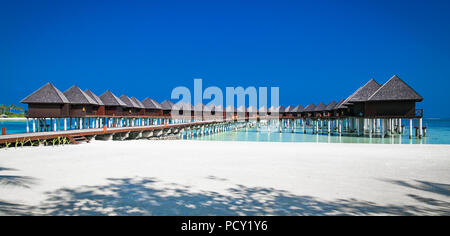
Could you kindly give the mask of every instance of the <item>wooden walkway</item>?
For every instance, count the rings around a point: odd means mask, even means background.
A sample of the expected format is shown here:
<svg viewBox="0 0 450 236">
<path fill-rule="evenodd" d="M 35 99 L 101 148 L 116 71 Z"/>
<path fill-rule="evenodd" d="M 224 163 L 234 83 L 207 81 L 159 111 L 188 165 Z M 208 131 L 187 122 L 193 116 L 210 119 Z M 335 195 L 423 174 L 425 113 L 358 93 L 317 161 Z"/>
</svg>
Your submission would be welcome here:
<svg viewBox="0 0 450 236">
<path fill-rule="evenodd" d="M 26 133 L 14 134 L 0 135 L 0 144 L 20 142 L 21 141 L 31 141 L 48 139 L 52 139 L 60 137 L 65 137 L 72 140 L 72 137 L 81 136 L 91 136 L 108 134 L 123 133 L 130 132 L 151 131 L 168 129 L 173 128 L 185 128 L 202 125 L 208 125 L 213 124 L 224 123 L 225 122 L 213 121 L 200 121 L 202 122 L 183 123 L 179 124 L 157 125 L 146 126 L 132 127 L 122 127 L 102 129 L 90 129 L 70 130 L 64 131 L 44 132 Z"/>
</svg>

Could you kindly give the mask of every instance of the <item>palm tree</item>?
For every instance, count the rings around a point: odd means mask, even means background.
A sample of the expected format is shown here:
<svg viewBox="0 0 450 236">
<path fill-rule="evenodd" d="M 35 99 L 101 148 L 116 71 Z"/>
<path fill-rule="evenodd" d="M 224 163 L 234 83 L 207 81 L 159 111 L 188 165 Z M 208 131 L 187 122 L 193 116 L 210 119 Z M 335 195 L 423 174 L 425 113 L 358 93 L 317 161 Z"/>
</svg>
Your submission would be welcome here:
<svg viewBox="0 0 450 236">
<path fill-rule="evenodd" d="M 7 107 L 7 109 L 11 114 L 12 110 L 23 111 L 25 110 L 21 107 L 16 106 L 13 104 L 11 104 L 11 105 Z"/>
<path fill-rule="evenodd" d="M 5 114 L 6 109 L 7 111 L 7 106 L 3 104 L 0 104 L 0 111 L 1 113 L 0 114 Z"/>
</svg>

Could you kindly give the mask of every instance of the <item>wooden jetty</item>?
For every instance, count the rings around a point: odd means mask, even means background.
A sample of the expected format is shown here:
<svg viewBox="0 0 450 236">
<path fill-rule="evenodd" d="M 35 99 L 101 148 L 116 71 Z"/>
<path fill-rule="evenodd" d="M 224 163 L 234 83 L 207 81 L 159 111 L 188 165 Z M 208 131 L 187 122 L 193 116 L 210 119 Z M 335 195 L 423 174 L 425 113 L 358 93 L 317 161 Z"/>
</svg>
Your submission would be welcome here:
<svg viewBox="0 0 450 236">
<path fill-rule="evenodd" d="M 394 76 L 383 85 L 372 79 L 345 99 L 328 103 L 311 104 L 305 107 L 298 105 L 262 107 L 248 107 L 220 106 L 199 104 L 195 105 L 180 103 L 174 104 L 168 100 L 160 103 L 148 97 L 142 101 L 126 95 L 118 97 L 108 90 L 98 97 L 90 90 L 84 91 L 74 85 L 63 93 L 50 83 L 45 85 L 21 101 L 28 105 L 26 134 L 0 135 L 0 144 L 27 140 L 50 139 L 64 136 L 75 143 L 92 139 L 127 139 L 173 134 L 188 137 L 228 130 L 233 128 L 265 125 L 270 126 L 269 130 L 289 131 L 294 132 L 299 129 L 306 134 L 310 129 L 312 134 L 364 136 L 377 136 L 384 137 L 402 134 L 406 131 L 402 120 L 409 120 L 409 137 L 417 136 L 421 139 L 426 133 L 426 127 L 423 127 L 423 109 L 416 109 L 416 104 L 424 99 L 398 76 Z M 415 119 L 419 125 L 414 126 Z"/>
</svg>

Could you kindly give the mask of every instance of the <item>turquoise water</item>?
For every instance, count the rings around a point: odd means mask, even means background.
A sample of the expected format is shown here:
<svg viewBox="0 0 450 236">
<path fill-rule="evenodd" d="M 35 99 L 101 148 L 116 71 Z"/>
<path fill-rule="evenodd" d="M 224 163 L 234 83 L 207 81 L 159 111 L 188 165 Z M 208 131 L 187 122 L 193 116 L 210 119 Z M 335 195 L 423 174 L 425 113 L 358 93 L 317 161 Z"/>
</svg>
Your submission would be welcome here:
<svg viewBox="0 0 450 236">
<path fill-rule="evenodd" d="M 199 140 L 228 141 L 249 141 L 272 142 L 312 142 L 335 143 L 369 143 L 400 144 L 416 144 L 420 143 L 427 144 L 450 144 L 450 119 L 424 119 L 424 124 L 427 128 L 427 136 L 421 140 L 414 137 L 412 140 L 409 139 L 407 130 L 403 135 L 399 135 L 392 137 L 383 138 L 355 137 L 332 135 L 325 134 L 313 135 L 308 129 L 308 134 L 303 134 L 301 129 L 296 130 L 294 134 L 287 130 L 283 133 L 262 131 L 258 132 L 253 128 L 247 129 L 241 129 L 237 131 L 233 131 L 194 138 L 194 139 Z M 7 134 L 22 133 L 26 132 L 26 121 L 0 121 L 0 127 L 7 127 Z M 407 124 L 404 120 L 403 124 Z"/>
<path fill-rule="evenodd" d="M 422 139 L 419 139 L 415 137 L 411 140 L 409 138 L 408 131 L 404 132 L 404 134 L 386 138 L 376 137 L 371 138 L 367 137 L 344 136 L 323 134 L 311 134 L 311 130 L 307 130 L 307 134 L 304 134 L 302 129 L 297 129 L 293 134 L 290 130 L 286 130 L 281 133 L 277 132 L 257 131 L 256 128 L 242 129 L 237 131 L 233 131 L 194 138 L 196 140 L 227 141 L 246 141 L 269 142 L 307 142 L 330 143 L 359 143 L 382 144 L 450 144 L 450 119 L 424 119 L 424 124 L 427 128 L 427 136 Z M 403 124 L 407 124 L 405 121 Z"/>
</svg>

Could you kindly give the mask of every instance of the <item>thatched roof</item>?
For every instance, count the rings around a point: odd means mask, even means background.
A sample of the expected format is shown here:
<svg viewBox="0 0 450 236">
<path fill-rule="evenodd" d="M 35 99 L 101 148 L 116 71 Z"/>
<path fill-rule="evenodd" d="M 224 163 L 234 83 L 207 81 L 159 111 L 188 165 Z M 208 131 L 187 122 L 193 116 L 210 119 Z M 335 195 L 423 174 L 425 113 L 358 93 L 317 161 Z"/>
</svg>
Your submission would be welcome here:
<svg viewBox="0 0 450 236">
<path fill-rule="evenodd" d="M 174 104 L 172 108 L 174 110 L 180 110 L 189 111 L 193 110 L 193 106 L 190 104 L 181 102 L 177 102 L 179 103 Z"/>
<path fill-rule="evenodd" d="M 217 112 L 223 112 L 224 110 L 223 106 L 221 105 L 217 105 L 219 106 L 214 106 L 214 111 Z"/>
<path fill-rule="evenodd" d="M 70 104 L 75 104 L 98 105 L 96 101 L 94 100 L 79 88 L 78 86 L 74 85 L 66 91 L 65 90 L 64 94 L 69 101 Z"/>
<path fill-rule="evenodd" d="M 247 112 L 247 111 L 246 107 L 242 105 L 243 106 L 238 107 L 237 110 L 238 113 L 243 113 Z"/>
<path fill-rule="evenodd" d="M 145 109 L 162 109 L 161 105 L 157 102 L 154 100 L 147 97 L 147 98 L 142 101 L 143 106 L 144 104 Z"/>
<path fill-rule="evenodd" d="M 362 87 L 356 91 L 348 102 L 352 103 L 355 102 L 365 102 L 382 86 L 378 83 L 373 79 L 372 79 Z"/>
<path fill-rule="evenodd" d="M 84 91 L 89 97 L 95 101 L 96 101 L 97 105 L 102 106 L 104 105 L 100 98 L 91 91 L 88 89 Z"/>
<path fill-rule="evenodd" d="M 247 112 L 252 113 L 257 113 L 258 112 L 257 108 L 253 106 L 249 106 L 247 109 Z"/>
<path fill-rule="evenodd" d="M 348 108 L 345 104 L 344 106 L 345 99 L 343 99 L 339 102 L 338 103 L 335 107 L 334 110 L 340 109 L 344 109 Z"/>
<path fill-rule="evenodd" d="M 267 113 L 268 111 L 266 107 L 264 106 L 263 106 L 259 108 L 258 112 L 261 113 Z"/>
<path fill-rule="evenodd" d="M 324 110 L 327 111 L 331 111 L 336 107 L 337 103 L 334 101 L 333 101 L 329 104 L 328 105 Z"/>
<path fill-rule="evenodd" d="M 210 106 L 205 105 L 204 110 L 206 112 L 210 112 L 215 111 L 215 105 L 213 104 L 208 105 Z"/>
<path fill-rule="evenodd" d="M 226 107 L 225 110 L 227 113 L 234 112 L 236 110 L 234 106 L 230 105 Z"/>
<path fill-rule="evenodd" d="M 313 112 L 315 110 L 316 106 L 313 104 L 308 105 L 306 108 L 305 106 L 304 112 Z"/>
<path fill-rule="evenodd" d="M 170 102 L 172 101 L 166 100 L 162 102 L 161 105 L 162 109 L 167 111 L 168 110 L 172 110 L 172 108 L 174 105 L 174 103 Z"/>
<path fill-rule="evenodd" d="M 105 93 L 100 96 L 100 98 L 105 106 L 119 106 L 126 107 L 128 106 L 110 91 L 108 89 Z"/>
<path fill-rule="evenodd" d="M 293 112 L 291 111 L 295 108 L 293 106 L 289 105 L 290 106 L 286 107 L 285 111 L 286 113 L 291 112 Z"/>
<path fill-rule="evenodd" d="M 120 98 L 127 106 L 125 107 L 134 108 L 142 108 L 137 104 L 131 99 L 127 96 L 126 95 L 122 95 Z"/>
<path fill-rule="evenodd" d="M 205 109 L 205 105 L 201 103 L 197 104 L 193 107 L 193 110 L 199 112 L 204 110 Z"/>
<path fill-rule="evenodd" d="M 368 100 L 371 101 L 417 101 L 419 102 L 423 100 L 423 97 L 421 96 L 413 89 L 407 84 L 397 76 L 394 76 L 388 81 L 373 94 Z"/>
<path fill-rule="evenodd" d="M 327 105 L 325 105 L 325 104 L 321 102 L 320 104 L 315 107 L 314 111 L 319 112 L 324 111 L 326 109 Z"/>
<path fill-rule="evenodd" d="M 131 100 L 140 107 L 137 107 L 142 109 L 146 107 L 141 103 L 143 102 L 139 101 L 136 97 L 131 97 Z"/>
<path fill-rule="evenodd" d="M 282 106 L 277 107 L 273 106 L 272 105 L 269 109 L 269 112 L 274 113 L 280 113 L 284 112 L 285 108 Z"/>
<path fill-rule="evenodd" d="M 63 93 L 50 83 L 48 83 L 42 87 L 34 92 L 33 93 L 22 100 L 21 103 L 29 104 L 36 103 L 60 104 L 63 104 L 70 103 Z"/>
<path fill-rule="evenodd" d="M 291 112 L 299 113 L 304 111 L 304 107 L 301 105 L 296 106 L 295 108 L 293 108 Z"/>
</svg>

